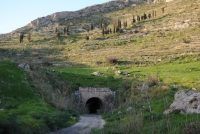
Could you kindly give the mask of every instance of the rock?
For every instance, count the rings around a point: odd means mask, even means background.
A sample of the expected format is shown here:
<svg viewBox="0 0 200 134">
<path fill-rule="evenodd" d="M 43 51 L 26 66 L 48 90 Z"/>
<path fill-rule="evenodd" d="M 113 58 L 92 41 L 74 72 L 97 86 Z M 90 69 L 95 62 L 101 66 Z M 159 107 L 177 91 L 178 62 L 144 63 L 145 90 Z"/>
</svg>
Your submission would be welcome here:
<svg viewBox="0 0 200 134">
<path fill-rule="evenodd" d="M 131 75 L 127 72 L 122 73 L 125 75 Z"/>
<path fill-rule="evenodd" d="M 57 90 L 60 95 L 62 94 L 60 90 L 58 88 Z"/>
<path fill-rule="evenodd" d="M 93 72 L 92 75 L 97 76 L 101 75 L 101 73 L 97 71 L 98 72 Z"/>
<path fill-rule="evenodd" d="M 126 111 L 128 111 L 132 110 L 132 107 L 131 106 L 127 108 Z"/>
<path fill-rule="evenodd" d="M 117 75 L 121 75 L 119 74 L 123 73 L 119 70 L 115 71 L 116 76 Z"/>
<path fill-rule="evenodd" d="M 174 28 L 175 29 L 181 29 L 190 27 L 190 24 L 187 22 L 176 22 Z"/>
<path fill-rule="evenodd" d="M 170 2 L 174 0 L 166 0 L 166 2 Z"/>
<path fill-rule="evenodd" d="M 195 88 L 193 88 L 191 89 L 196 91 L 198 89 Z"/>
<path fill-rule="evenodd" d="M 6 109 L 3 108 L 1 109 L 0 110 L 0 111 L 4 111 Z"/>
<path fill-rule="evenodd" d="M 121 114 L 123 112 L 119 111 L 118 110 L 118 114 Z"/>
<path fill-rule="evenodd" d="M 149 88 L 148 84 L 147 83 L 143 83 L 142 86 L 141 90 L 144 91 L 148 90 Z"/>
<path fill-rule="evenodd" d="M 174 97 L 174 102 L 171 104 L 169 109 L 165 111 L 164 110 L 164 114 L 168 114 L 171 113 L 176 112 L 184 114 L 192 114 L 194 113 L 199 114 L 200 112 L 200 92 L 188 91 L 181 90 L 177 92 Z"/>
<path fill-rule="evenodd" d="M 19 63 L 18 67 L 24 70 L 30 70 L 30 66 L 28 64 L 24 63 L 20 64 Z"/>
</svg>

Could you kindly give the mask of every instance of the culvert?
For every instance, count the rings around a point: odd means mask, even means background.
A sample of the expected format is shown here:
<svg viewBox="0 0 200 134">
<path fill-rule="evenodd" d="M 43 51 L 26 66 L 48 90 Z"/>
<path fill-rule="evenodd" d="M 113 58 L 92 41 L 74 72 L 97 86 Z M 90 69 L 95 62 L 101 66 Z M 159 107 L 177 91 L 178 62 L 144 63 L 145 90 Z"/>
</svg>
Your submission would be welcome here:
<svg viewBox="0 0 200 134">
<path fill-rule="evenodd" d="M 85 106 L 90 114 L 97 114 L 97 110 L 99 110 L 103 108 L 103 102 L 98 98 L 95 97 L 88 99 L 88 101 L 87 101 Z"/>
</svg>

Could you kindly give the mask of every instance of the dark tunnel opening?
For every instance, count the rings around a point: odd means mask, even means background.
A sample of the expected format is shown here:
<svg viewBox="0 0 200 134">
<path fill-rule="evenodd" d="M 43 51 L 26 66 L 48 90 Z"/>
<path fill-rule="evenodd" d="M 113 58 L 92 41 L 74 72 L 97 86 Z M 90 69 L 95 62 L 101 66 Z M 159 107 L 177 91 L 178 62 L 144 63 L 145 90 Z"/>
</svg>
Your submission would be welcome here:
<svg viewBox="0 0 200 134">
<path fill-rule="evenodd" d="M 102 109 L 103 108 L 103 104 L 101 100 L 99 98 L 93 97 L 94 98 L 90 98 L 86 103 L 86 107 L 89 113 L 92 114 L 97 114 L 97 110 Z"/>
</svg>

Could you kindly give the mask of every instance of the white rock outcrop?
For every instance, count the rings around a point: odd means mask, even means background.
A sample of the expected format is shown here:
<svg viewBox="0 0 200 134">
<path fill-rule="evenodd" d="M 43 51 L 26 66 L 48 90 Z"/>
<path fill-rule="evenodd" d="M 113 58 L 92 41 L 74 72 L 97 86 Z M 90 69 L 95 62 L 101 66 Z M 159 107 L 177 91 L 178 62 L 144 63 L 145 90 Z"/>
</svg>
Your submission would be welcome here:
<svg viewBox="0 0 200 134">
<path fill-rule="evenodd" d="M 100 76 L 101 74 L 101 73 L 97 71 L 98 72 L 93 72 L 92 75 L 96 76 Z"/>
<path fill-rule="evenodd" d="M 24 70 L 30 70 L 30 66 L 29 65 L 25 63 L 22 63 L 18 65 L 18 67 Z"/>
<path fill-rule="evenodd" d="M 179 112 L 183 114 L 192 114 L 194 113 L 199 114 L 200 112 L 200 92 L 191 91 L 187 91 L 181 90 L 177 92 L 174 97 L 174 102 L 171 104 L 169 109 L 165 111 L 164 110 L 164 114 L 175 113 L 173 112 L 179 113 Z"/>
</svg>

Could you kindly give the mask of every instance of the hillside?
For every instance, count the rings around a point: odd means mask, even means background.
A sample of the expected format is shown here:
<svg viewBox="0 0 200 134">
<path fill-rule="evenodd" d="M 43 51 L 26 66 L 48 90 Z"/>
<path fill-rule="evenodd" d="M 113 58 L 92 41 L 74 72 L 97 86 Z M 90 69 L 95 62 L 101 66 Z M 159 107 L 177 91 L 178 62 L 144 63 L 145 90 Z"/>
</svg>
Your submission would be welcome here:
<svg viewBox="0 0 200 134">
<path fill-rule="evenodd" d="M 93 133 L 119 134 L 124 133 L 181 133 L 200 132 L 199 118 L 197 114 L 182 115 L 178 110 L 168 115 L 163 115 L 164 111 L 170 108 L 170 104 L 173 102 L 175 93 L 181 90 L 188 91 L 192 90 L 196 92 L 200 91 L 200 79 L 199 75 L 200 67 L 200 9 L 199 0 L 176 0 L 168 2 L 161 2 L 148 4 L 144 3 L 137 3 L 133 0 L 128 5 L 120 1 L 114 2 L 120 4 L 115 9 L 89 13 L 92 8 L 103 8 L 104 5 L 106 9 L 110 8 L 114 1 L 100 5 L 96 5 L 74 12 L 69 12 L 55 13 L 42 18 L 36 19 L 26 26 L 18 29 L 9 34 L 5 35 L 0 41 L 0 61 L 4 64 L 9 65 L 9 68 L 15 68 L 19 73 L 22 72 L 31 80 L 26 81 L 36 95 L 32 94 L 33 100 L 40 102 L 44 100 L 49 109 L 53 110 L 58 109 L 66 110 L 71 114 L 69 110 L 76 111 L 84 111 L 77 107 L 70 95 L 80 87 L 108 87 L 112 90 L 117 92 L 115 106 L 110 112 L 101 112 L 106 122 L 105 128 L 101 130 L 93 130 Z M 16 67 L 21 63 L 25 63 L 31 66 L 29 70 L 23 71 Z M 19 43 L 19 35 L 22 31 L 25 37 L 22 43 Z M 9 118 L 8 114 L 0 115 L 0 124 L 2 119 Z M 119 21 L 121 21 L 121 27 L 118 31 L 114 32 L 119 25 Z M 8 108 L 0 103 L 0 110 Z M 105 27 L 105 31 L 110 30 L 106 33 L 102 33 L 101 27 Z M 99 76 L 90 75 L 94 72 L 100 72 Z M 63 28 L 69 28 L 66 34 L 63 33 Z M 5 84 L 5 90 L 8 90 L 10 84 Z M 12 98 L 9 103 L 13 103 L 14 96 L 9 96 Z M 8 78 L 6 82 L 16 81 Z M 70 125 L 76 121 L 71 118 Z M 30 42 L 27 38 L 30 31 Z M 196 109 L 200 108 L 197 104 L 195 106 Z M 80 15 L 80 11 L 85 13 Z M 142 20 L 137 20 L 139 16 Z M 91 23 L 93 26 L 93 31 L 91 28 Z M 4 76 L 0 80 L 4 81 Z M 148 16 L 144 19 L 145 14 Z M 73 17 L 69 17 L 71 13 Z M 3 70 L 5 72 L 6 66 Z M 76 117 L 78 115 L 71 115 Z"/>
</svg>

